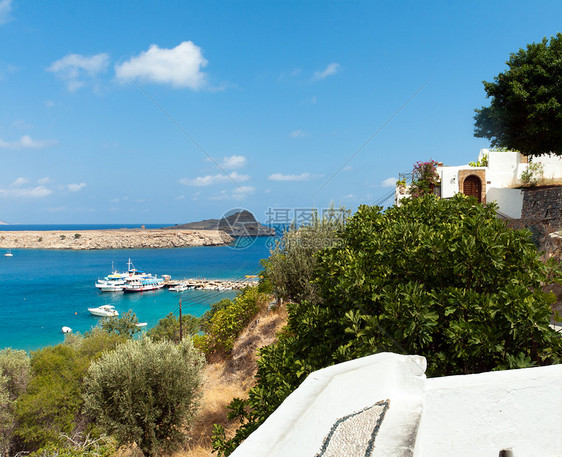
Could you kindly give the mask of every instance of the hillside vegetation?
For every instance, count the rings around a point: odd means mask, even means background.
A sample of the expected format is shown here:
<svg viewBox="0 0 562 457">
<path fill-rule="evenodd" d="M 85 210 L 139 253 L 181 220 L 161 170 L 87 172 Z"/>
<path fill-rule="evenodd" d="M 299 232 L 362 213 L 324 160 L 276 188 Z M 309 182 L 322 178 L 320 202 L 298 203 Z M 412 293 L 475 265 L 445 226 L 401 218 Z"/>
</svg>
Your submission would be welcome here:
<svg viewBox="0 0 562 457">
<path fill-rule="evenodd" d="M 7 349 L 0 352 L 0 455 L 13 456 L 19 451 L 32 451 L 32 456 L 105 456 L 124 457 L 172 454 L 178 457 L 228 455 L 255 430 L 312 371 L 337 363 L 383 351 L 426 356 L 429 377 L 561 363 L 562 338 L 549 327 L 555 297 L 549 290 L 562 284 L 560 261 L 542 261 L 528 230 L 513 230 L 496 217 L 494 205 L 481 205 L 461 194 L 447 201 L 430 195 L 406 200 L 402 206 L 389 208 L 362 206 L 349 219 L 334 216 L 336 211 L 303 227 L 290 229 L 264 263 L 264 276 L 257 287 L 245 289 L 233 300 L 221 300 L 200 318 L 182 316 L 184 342 L 180 342 L 180 321 L 171 313 L 139 340 L 133 312 L 106 321 L 86 335 L 70 335 L 63 344 L 27 353 Z"/>
</svg>

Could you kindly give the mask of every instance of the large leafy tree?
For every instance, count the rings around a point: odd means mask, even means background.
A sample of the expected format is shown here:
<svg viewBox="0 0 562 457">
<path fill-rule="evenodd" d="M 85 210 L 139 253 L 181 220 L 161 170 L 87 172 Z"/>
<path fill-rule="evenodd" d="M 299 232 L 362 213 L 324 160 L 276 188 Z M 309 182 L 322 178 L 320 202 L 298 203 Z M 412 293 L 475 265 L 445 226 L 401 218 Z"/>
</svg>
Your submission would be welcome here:
<svg viewBox="0 0 562 457">
<path fill-rule="evenodd" d="M 380 207 L 361 206 L 340 233 L 340 243 L 319 253 L 313 275 L 319 298 L 317 302 L 302 302 L 289 305 L 289 323 L 277 343 L 262 349 L 256 385 L 250 393 L 248 402 L 236 401 L 231 404 L 231 417 L 240 416 L 244 423 L 233 440 L 228 441 L 218 426 L 214 438 L 216 447 L 227 453 L 252 431 L 313 371 L 333 364 L 383 351 L 424 355 L 428 359 L 427 375 L 432 376 L 459 374 L 559 363 L 562 357 L 562 342 L 559 335 L 549 327 L 552 297 L 542 291 L 542 285 L 555 279 L 562 280 L 555 265 L 542 264 L 529 232 L 513 230 L 497 217 L 493 206 L 477 205 L 475 199 L 460 194 L 449 200 L 439 199 L 431 195 L 405 200 L 403 205 L 382 211 Z"/>
<path fill-rule="evenodd" d="M 489 138 L 493 147 L 503 147 L 521 151 L 524 155 L 535 156 L 552 153 L 562 156 L 562 33 L 558 33 L 549 40 L 545 37 L 542 42 L 529 44 L 526 50 L 522 49 L 512 54 L 507 64 L 509 68 L 495 77 L 493 82 L 483 82 L 487 97 L 492 99 L 490 106 L 476 109 L 474 136 L 482 138 Z"/>
</svg>

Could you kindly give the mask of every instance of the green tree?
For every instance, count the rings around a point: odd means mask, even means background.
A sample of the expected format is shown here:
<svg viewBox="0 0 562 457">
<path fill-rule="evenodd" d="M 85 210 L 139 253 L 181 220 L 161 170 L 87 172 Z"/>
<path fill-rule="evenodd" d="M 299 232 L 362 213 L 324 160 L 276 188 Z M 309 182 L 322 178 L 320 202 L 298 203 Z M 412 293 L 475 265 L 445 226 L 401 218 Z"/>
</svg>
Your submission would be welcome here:
<svg viewBox="0 0 562 457">
<path fill-rule="evenodd" d="M 102 319 L 99 324 L 102 330 L 109 333 L 113 333 L 131 338 L 137 333 L 141 331 L 141 329 L 138 325 L 138 320 L 135 313 L 131 310 L 130 310 L 119 317 L 107 317 Z"/>
<path fill-rule="evenodd" d="M 315 213 L 309 224 L 300 227 L 292 226 L 287 230 L 271 252 L 269 258 L 262 262 L 265 270 L 264 275 L 266 279 L 272 283 L 275 295 L 280 298 L 296 301 L 304 300 L 317 301 L 317 293 L 314 285 L 311 281 L 316 261 L 315 254 L 319 251 L 339 242 L 339 232 L 344 226 L 350 212 L 344 208 L 336 209 L 332 208 L 320 217 Z"/>
<path fill-rule="evenodd" d="M 130 340 L 112 352 L 106 354 L 96 363 L 90 367 L 85 383 L 86 392 L 84 398 L 87 411 L 102 427 L 115 434 L 121 444 L 136 443 L 146 456 L 152 456 L 159 452 L 171 449 L 185 438 L 181 428 L 192 416 L 196 410 L 203 363 L 202 355 L 195 349 L 189 337 L 178 346 L 169 341 L 153 342 L 148 338 L 137 340 Z"/>
<path fill-rule="evenodd" d="M 158 324 L 147 332 L 147 335 L 154 341 L 171 341 L 177 343 L 181 340 L 179 339 L 180 332 L 179 317 L 176 317 L 173 313 L 169 313 L 167 316 L 159 320 Z M 197 334 L 200 330 L 200 319 L 188 314 L 182 316 L 182 326 L 183 336 Z"/>
<path fill-rule="evenodd" d="M 562 33 L 558 33 L 549 40 L 545 37 L 541 42 L 527 45 L 527 49 L 512 53 L 507 64 L 509 68 L 495 77 L 493 82 L 483 82 L 487 97 L 491 99 L 490 107 L 476 108 L 474 136 L 491 139 L 491 146 L 504 147 L 520 151 L 525 155 L 536 156 L 552 153 L 562 156 L 562 92 L 561 88 L 562 68 Z"/>
<path fill-rule="evenodd" d="M 250 392 L 248 402 L 235 401 L 231 405 L 231 417 L 242 418 L 243 424 L 232 441 L 225 440 L 221 428 L 216 429 L 215 442 L 224 451 L 229 452 L 258 425 L 313 371 L 333 364 L 384 351 L 425 356 L 428 362 L 427 375 L 432 376 L 459 374 L 559 363 L 562 357 L 562 341 L 558 334 L 549 327 L 552 297 L 542 291 L 541 285 L 562 277 L 559 269 L 541 262 L 529 232 L 509 229 L 496 215 L 494 206 L 477 205 L 475 200 L 459 194 L 450 200 L 439 199 L 431 195 L 405 200 L 403 205 L 382 211 L 380 207 L 361 206 L 347 224 L 341 235 L 341 243 L 318 253 L 314 277 L 320 300 L 314 303 L 303 301 L 288 306 L 289 316 L 288 325 L 276 344 L 263 349 L 258 363 L 257 384 Z"/>
<path fill-rule="evenodd" d="M 25 351 L 17 350 L 7 348 L 0 351 L 0 455 L 9 455 L 12 447 L 12 442 L 14 430 L 16 425 L 15 414 L 16 401 L 26 390 L 30 375 L 30 359 Z"/>
<path fill-rule="evenodd" d="M 49 444 L 57 444 L 62 433 L 71 434 L 90 429 L 90 424 L 81 413 L 82 405 L 83 379 L 91 362 L 97 360 L 103 352 L 113 349 L 124 341 L 123 337 L 98 330 L 95 330 L 85 336 L 72 335 L 62 344 L 34 351 L 31 355 L 31 378 L 25 392 L 19 398 L 16 404 L 16 413 L 17 427 L 15 431 L 19 444 L 20 450 L 30 451 Z"/>
</svg>

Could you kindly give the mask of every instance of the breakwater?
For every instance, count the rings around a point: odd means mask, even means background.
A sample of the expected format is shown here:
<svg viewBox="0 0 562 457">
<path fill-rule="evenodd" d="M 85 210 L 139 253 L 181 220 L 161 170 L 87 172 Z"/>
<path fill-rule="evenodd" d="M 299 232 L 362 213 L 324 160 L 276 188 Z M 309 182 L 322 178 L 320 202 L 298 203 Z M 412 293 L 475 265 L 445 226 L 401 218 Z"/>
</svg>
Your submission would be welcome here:
<svg viewBox="0 0 562 457">
<path fill-rule="evenodd" d="M 113 230 L 66 230 L 44 231 L 0 231 L 0 249 L 62 249 L 85 250 L 120 249 L 140 249 L 149 248 L 153 249 L 182 247 L 205 246 L 223 246 L 232 242 L 233 238 L 225 232 L 217 230 L 172 230 L 150 229 L 117 229 Z"/>
<path fill-rule="evenodd" d="M 188 289 L 195 290 L 216 290 L 220 291 L 241 290 L 247 287 L 251 287 L 259 285 L 257 279 L 249 280 L 235 280 L 213 279 L 202 279 L 198 278 L 194 279 L 175 280 L 167 281 L 164 287 L 174 287 L 178 285 L 185 285 Z"/>
</svg>

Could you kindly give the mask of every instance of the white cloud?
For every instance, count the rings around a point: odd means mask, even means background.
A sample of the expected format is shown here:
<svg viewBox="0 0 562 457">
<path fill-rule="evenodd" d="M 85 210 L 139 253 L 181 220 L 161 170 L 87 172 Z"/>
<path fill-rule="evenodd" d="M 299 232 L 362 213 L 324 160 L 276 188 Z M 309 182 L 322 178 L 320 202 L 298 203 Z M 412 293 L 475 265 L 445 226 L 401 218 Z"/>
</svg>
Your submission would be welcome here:
<svg viewBox="0 0 562 457">
<path fill-rule="evenodd" d="M 81 183 L 75 183 L 69 184 L 65 187 L 70 191 L 73 192 L 77 192 L 84 188 L 86 185 L 87 184 L 83 182 Z"/>
<path fill-rule="evenodd" d="M 383 187 L 395 187 L 397 179 L 393 177 L 391 177 L 386 179 L 381 183 L 382 188 Z"/>
<path fill-rule="evenodd" d="M 42 198 L 49 195 L 53 192 L 44 186 L 38 186 L 33 188 L 23 188 L 19 187 L 7 189 L 0 189 L 0 197 L 33 198 Z"/>
<path fill-rule="evenodd" d="M 294 138 L 300 138 L 308 136 L 309 135 L 305 132 L 301 130 L 295 130 L 289 134 L 289 137 Z"/>
<path fill-rule="evenodd" d="M 308 181 L 316 177 L 307 172 L 298 175 L 294 174 L 289 174 L 275 173 L 269 176 L 268 179 L 274 181 Z"/>
<path fill-rule="evenodd" d="M 196 90 L 206 87 L 206 74 L 200 70 L 208 64 L 207 60 L 203 58 L 201 48 L 190 41 L 185 41 L 174 48 L 170 49 L 161 48 L 156 45 L 151 45 L 147 51 L 142 52 L 137 56 L 115 66 L 116 78 L 122 81 L 129 81 L 137 78 L 147 81 L 164 84 L 170 84 L 175 88 L 188 88 Z"/>
<path fill-rule="evenodd" d="M 58 144 L 57 140 L 33 140 L 29 135 L 24 135 L 18 140 L 10 142 L 5 141 L 0 138 L 0 149 L 42 149 L 46 147 L 51 146 Z"/>
<path fill-rule="evenodd" d="M 37 180 L 38 184 L 42 184 L 42 185 L 50 183 L 51 181 L 49 177 L 44 177 Z"/>
<path fill-rule="evenodd" d="M 21 186 L 29 182 L 29 180 L 25 178 L 21 177 L 18 177 L 11 185 L 12 187 L 16 187 Z"/>
<path fill-rule="evenodd" d="M 323 79 L 329 76 L 334 75 L 338 73 L 341 67 L 338 63 L 330 63 L 324 70 L 315 72 L 313 76 L 313 80 L 318 80 Z"/>
<path fill-rule="evenodd" d="M 0 0 L 0 25 L 6 23 L 10 18 L 11 6 L 12 0 Z"/>
<path fill-rule="evenodd" d="M 212 200 L 241 200 L 253 193 L 255 191 L 255 187 L 251 186 L 243 186 L 235 188 L 232 192 L 222 190 L 218 195 L 209 198 Z"/>
<path fill-rule="evenodd" d="M 70 54 L 52 63 L 47 70 L 52 72 L 67 83 L 67 87 L 69 91 L 73 92 L 84 86 L 95 79 L 98 74 L 106 70 L 109 64 L 109 56 L 104 53 L 91 56 L 84 56 L 77 54 Z"/>
<path fill-rule="evenodd" d="M 247 158 L 241 155 L 235 155 L 228 157 L 224 157 L 222 161 L 220 162 L 220 166 L 225 169 L 236 169 L 244 167 L 247 163 Z"/>
<path fill-rule="evenodd" d="M 201 177 L 197 177 L 193 179 L 187 178 L 182 178 L 179 182 L 184 185 L 201 187 L 204 186 L 208 186 L 220 183 L 231 182 L 233 181 L 238 182 L 243 182 L 249 179 L 249 175 L 241 175 L 236 172 L 232 172 L 227 176 L 220 174 L 212 175 L 208 175 Z"/>
</svg>

